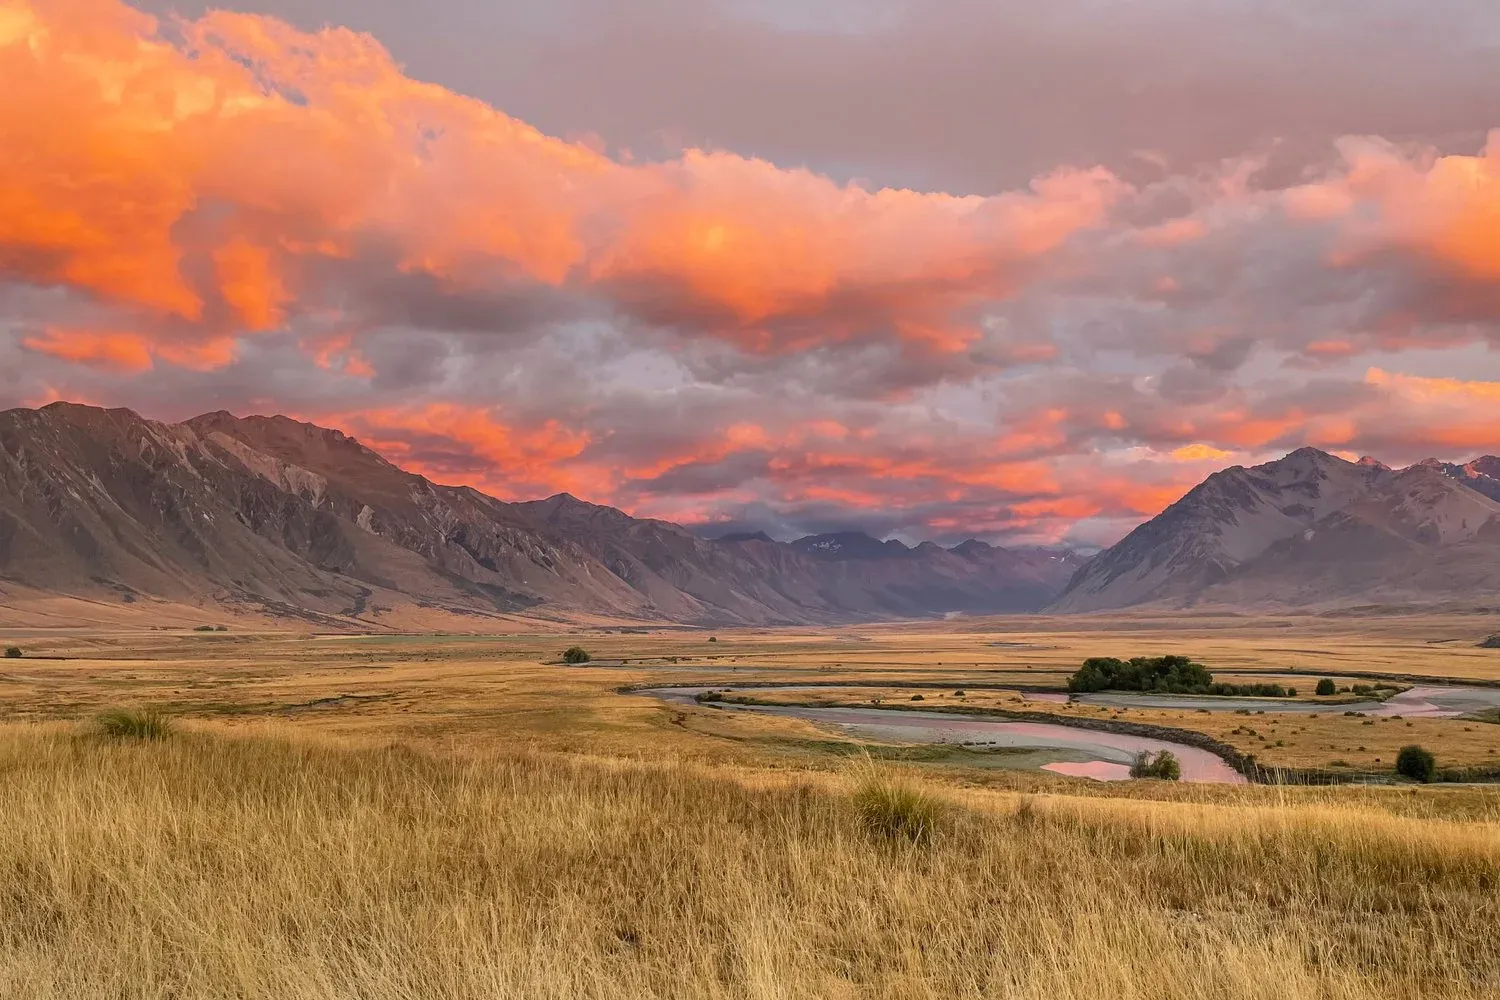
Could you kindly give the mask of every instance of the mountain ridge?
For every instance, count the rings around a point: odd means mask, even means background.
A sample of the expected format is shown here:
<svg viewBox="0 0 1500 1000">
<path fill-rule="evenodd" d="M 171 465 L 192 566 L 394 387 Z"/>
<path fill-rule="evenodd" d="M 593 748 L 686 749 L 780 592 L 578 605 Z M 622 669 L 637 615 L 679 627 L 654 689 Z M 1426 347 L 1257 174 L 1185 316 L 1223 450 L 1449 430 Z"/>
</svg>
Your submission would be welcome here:
<svg viewBox="0 0 1500 1000">
<path fill-rule="evenodd" d="M 899 571 L 756 536 L 711 542 L 672 522 L 638 518 L 564 494 L 511 504 L 469 487 L 441 485 L 401 468 L 343 432 L 283 417 L 209 412 L 175 424 L 149 420 L 131 411 L 58 403 L 0 412 L 0 587 L 122 603 L 175 600 L 242 614 L 298 619 L 324 626 L 370 627 L 396 621 L 412 608 L 477 622 L 527 616 L 715 624 L 800 624 L 1038 609 L 1056 594 L 1079 559 L 1063 552 L 1048 560 L 995 548 L 970 559 L 934 545 L 870 541 L 901 554 Z"/>
<path fill-rule="evenodd" d="M 1464 599 L 1500 589 L 1500 573 L 1485 570 L 1488 561 L 1500 565 L 1500 501 L 1475 485 L 1488 486 L 1488 470 L 1500 471 L 1500 459 L 1486 456 L 1463 465 L 1426 461 L 1397 470 L 1368 457 L 1352 463 L 1315 448 L 1302 448 L 1274 461 L 1251 467 L 1235 466 L 1212 474 L 1173 504 L 1081 567 L 1049 610 L 1057 612 L 1109 611 L 1137 607 L 1303 608 L 1382 603 L 1422 604 Z"/>
</svg>

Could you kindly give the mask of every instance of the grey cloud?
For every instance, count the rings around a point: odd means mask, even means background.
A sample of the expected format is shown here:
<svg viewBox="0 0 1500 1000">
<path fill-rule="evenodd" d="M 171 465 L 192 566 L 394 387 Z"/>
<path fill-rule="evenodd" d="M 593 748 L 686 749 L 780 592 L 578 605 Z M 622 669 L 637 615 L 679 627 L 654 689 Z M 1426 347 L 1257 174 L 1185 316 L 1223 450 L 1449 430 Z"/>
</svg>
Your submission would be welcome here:
<svg viewBox="0 0 1500 1000">
<path fill-rule="evenodd" d="M 1500 102 L 1500 77 L 1493 72 L 1500 34 L 1500 13 L 1486 0 L 1325 0 L 1161 0 L 1106 5 L 1092 0 L 999 4 L 978 0 L 901 0 L 880 6 L 852 5 L 835 27 L 790 17 L 787 5 L 646 0 L 624 6 L 609 0 L 559 0 L 546 6 L 520 0 L 441 0 L 415 5 L 395 0 L 239 0 L 234 7 L 277 14 L 309 28 L 329 21 L 373 32 L 416 74 L 479 96 L 555 135 L 596 134 L 639 155 L 669 154 L 681 143 L 702 144 L 877 182 L 989 194 L 1063 163 L 1105 164 L 1140 182 L 1158 175 L 1162 157 L 1176 173 L 1255 150 L 1269 156 L 1259 184 L 1284 183 L 1327 156 L 1327 136 L 1371 133 L 1465 148 L 1475 146 Z M 147 7 L 199 13 L 207 0 L 148 0 Z"/>
</svg>

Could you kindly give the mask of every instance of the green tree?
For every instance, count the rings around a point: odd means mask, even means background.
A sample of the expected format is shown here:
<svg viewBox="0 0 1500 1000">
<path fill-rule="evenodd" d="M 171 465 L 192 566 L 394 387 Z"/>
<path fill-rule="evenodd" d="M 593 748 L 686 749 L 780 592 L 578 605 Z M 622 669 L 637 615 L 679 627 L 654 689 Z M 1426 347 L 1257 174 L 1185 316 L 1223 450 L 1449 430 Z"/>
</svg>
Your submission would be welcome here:
<svg viewBox="0 0 1500 1000">
<path fill-rule="evenodd" d="M 1130 770 L 1131 777 L 1139 779 L 1154 779 L 1170 781 L 1179 781 L 1181 776 L 1181 769 L 1179 759 L 1169 751 L 1163 750 L 1153 756 L 1149 751 L 1138 754 Z"/>
<path fill-rule="evenodd" d="M 20 658 L 22 655 L 22 651 L 20 647 L 14 646 L 6 647 L 4 654 L 6 658 Z"/>
<path fill-rule="evenodd" d="M 1325 696 L 1334 695 L 1337 689 L 1334 681 L 1329 678 L 1323 678 L 1318 681 L 1315 689 L 1315 693 L 1320 696 Z"/>
<path fill-rule="evenodd" d="M 1431 782 L 1436 774 L 1436 761 L 1432 753 L 1417 745 L 1409 745 L 1401 748 L 1396 759 L 1396 772 L 1405 777 L 1425 783 Z"/>
<path fill-rule="evenodd" d="M 590 654 L 580 646 L 575 645 L 570 647 L 562 653 L 562 658 L 565 663 L 572 664 L 580 664 L 588 662 L 591 660 Z"/>
</svg>

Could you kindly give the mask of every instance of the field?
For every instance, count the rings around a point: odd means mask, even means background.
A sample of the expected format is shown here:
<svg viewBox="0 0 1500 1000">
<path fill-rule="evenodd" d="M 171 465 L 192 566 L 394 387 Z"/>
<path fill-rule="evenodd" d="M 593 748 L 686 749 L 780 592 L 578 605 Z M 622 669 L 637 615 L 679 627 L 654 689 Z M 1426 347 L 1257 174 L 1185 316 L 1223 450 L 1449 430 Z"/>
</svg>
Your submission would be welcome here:
<svg viewBox="0 0 1500 1000">
<path fill-rule="evenodd" d="M 1475 648 L 1491 628 L 1483 617 L 1422 618 L 1014 619 L 804 630 L 599 629 L 491 636 L 342 636 L 182 629 L 7 630 L 0 639 L 26 655 L 0 664 L 0 996 L 57 998 L 904 997 L 1480 997 L 1500 992 L 1500 790 L 1481 785 L 1287 787 L 1094 782 L 1030 770 L 970 766 L 963 753 L 870 744 L 801 720 L 675 704 L 621 690 L 634 686 L 824 682 L 796 698 L 1017 707 L 1059 682 L 1086 655 L 1188 652 L 1227 679 L 1264 677 L 1423 678 L 1500 682 L 1500 651 Z M 1330 712 L 1293 718 L 1129 709 L 1125 716 L 1216 735 L 1288 765 L 1326 766 L 1334 756 L 1385 763 L 1400 743 L 1421 742 L 1447 763 L 1485 763 L 1500 744 L 1500 726 L 1458 719 L 1367 720 Z M 100 712 L 149 706 L 174 720 L 161 741 L 105 735 Z M 555 662 L 575 642 L 594 656 L 581 668 Z M 1047 705 L 1048 711 L 1114 716 L 1116 710 Z"/>
</svg>

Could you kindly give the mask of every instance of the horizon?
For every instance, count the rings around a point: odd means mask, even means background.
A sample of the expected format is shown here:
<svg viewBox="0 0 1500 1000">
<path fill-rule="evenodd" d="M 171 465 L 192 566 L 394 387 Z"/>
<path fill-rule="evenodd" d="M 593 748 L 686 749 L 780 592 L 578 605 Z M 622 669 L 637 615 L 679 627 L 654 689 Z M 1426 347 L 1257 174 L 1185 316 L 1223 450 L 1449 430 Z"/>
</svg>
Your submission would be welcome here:
<svg viewBox="0 0 1500 1000">
<path fill-rule="evenodd" d="M 345 431 L 409 470 L 510 500 L 569 491 L 639 516 L 792 538 L 850 528 L 877 537 L 1091 548 L 1109 545 L 1224 465 L 1255 466 L 1304 444 L 1406 466 L 1434 453 L 1500 451 L 1500 296 L 1500 84 L 1489 80 L 1500 16 L 1457 0 L 1437 0 L 1420 19 L 1382 5 L 1339 0 L 1314 12 L 1157 0 L 1103 13 L 1078 0 L 1041 10 L 980 11 L 966 0 L 836 6 L 806 17 L 777 3 L 640 4 L 627 24 L 595 0 L 549 6 L 442 0 L 421 15 L 335 0 L 237 0 L 221 11 L 195 0 L 6 0 L 0 20 L 0 70 L 25 83 L 0 96 L 0 133 L 11 139 L 0 194 L 14 209 L 0 227 L 0 407 L 70 399 L 167 413 L 270 409 Z"/>
</svg>

